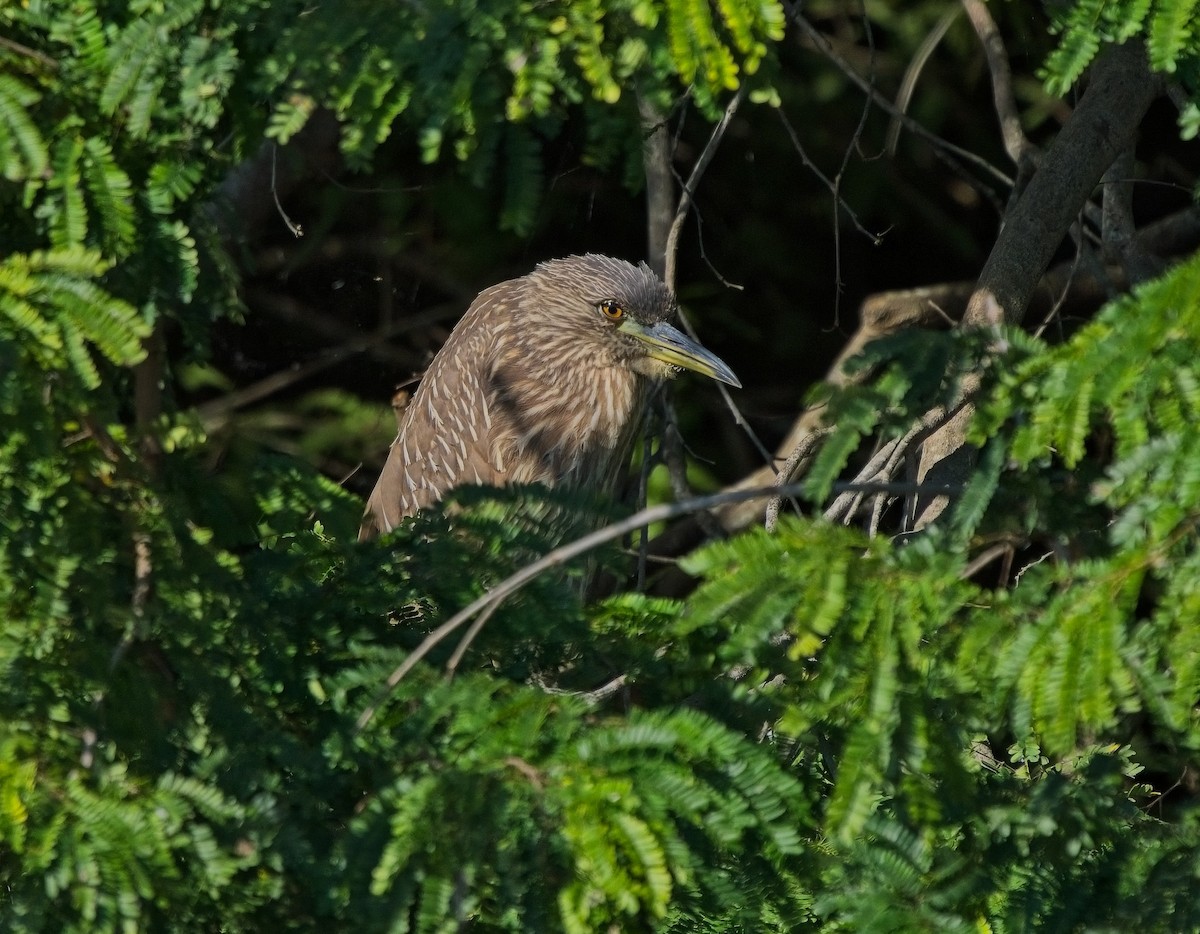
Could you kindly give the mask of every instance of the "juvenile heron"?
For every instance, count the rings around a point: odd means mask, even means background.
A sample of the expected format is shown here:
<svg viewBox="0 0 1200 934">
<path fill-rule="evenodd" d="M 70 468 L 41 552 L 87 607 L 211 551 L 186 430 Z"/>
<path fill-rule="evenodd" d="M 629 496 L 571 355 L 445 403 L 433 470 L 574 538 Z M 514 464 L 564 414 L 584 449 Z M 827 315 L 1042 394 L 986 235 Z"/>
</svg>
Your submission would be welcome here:
<svg viewBox="0 0 1200 934">
<path fill-rule="evenodd" d="M 387 531 L 461 484 L 506 485 L 538 482 L 611 491 L 628 459 L 651 383 L 688 369 L 740 388 L 729 366 L 670 324 L 679 309 L 673 294 L 648 267 L 590 253 L 542 263 L 528 275 L 492 286 L 480 293 L 433 360 L 402 417 L 400 428 L 367 506 L 359 535 L 360 541 Z"/>
</svg>

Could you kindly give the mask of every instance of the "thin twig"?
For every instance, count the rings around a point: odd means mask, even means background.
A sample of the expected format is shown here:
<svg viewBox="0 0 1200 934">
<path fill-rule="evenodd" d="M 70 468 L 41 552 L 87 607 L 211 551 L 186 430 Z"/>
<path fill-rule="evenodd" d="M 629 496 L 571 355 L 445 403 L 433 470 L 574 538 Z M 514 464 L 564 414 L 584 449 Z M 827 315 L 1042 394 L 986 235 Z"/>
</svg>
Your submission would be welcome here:
<svg viewBox="0 0 1200 934">
<path fill-rule="evenodd" d="M 802 461 L 807 461 L 814 453 L 818 444 L 833 431 L 831 426 L 814 430 L 803 437 L 793 450 L 777 475 L 777 485 L 781 487 L 791 482 L 798 473 Z M 765 525 L 766 531 L 773 532 L 776 528 L 783 497 L 779 495 L 771 498 L 766 505 Z"/>
<path fill-rule="evenodd" d="M 961 11 L 958 7 L 948 7 L 936 24 L 915 51 L 913 58 L 906 70 L 895 98 L 895 106 L 901 113 L 906 113 L 917 83 L 926 64 Z M 902 126 L 900 120 L 893 116 L 885 140 L 885 150 L 889 157 L 895 156 Z"/>
<path fill-rule="evenodd" d="M 726 407 L 734 417 L 735 424 L 742 429 L 751 443 L 766 465 L 774 465 L 775 458 L 753 429 L 738 406 L 724 383 L 715 382 L 715 386 L 722 397 Z M 694 327 L 681 307 L 678 314 L 679 321 L 686 333 L 694 340 L 699 341 L 699 337 Z"/>
<path fill-rule="evenodd" d="M 801 14 L 799 4 L 792 2 L 786 5 L 791 18 L 826 57 L 881 108 L 901 121 L 904 127 L 928 142 L 934 147 L 974 165 L 1007 187 L 1011 187 L 1014 181 L 1001 170 L 980 156 L 953 144 L 925 128 L 922 124 L 898 110 L 890 100 L 879 92 L 865 79 L 860 76 L 851 65 L 834 50 L 828 39 Z"/>
<path fill-rule="evenodd" d="M 697 160 L 688 179 L 684 185 L 667 238 L 664 260 L 664 281 L 671 290 L 675 289 L 678 243 L 682 228 L 692 204 L 700 180 L 715 154 L 719 144 L 745 96 L 745 84 L 742 84 L 730 100 L 721 118 L 710 133 L 709 139 Z"/>
<path fill-rule="evenodd" d="M 718 270 L 707 254 L 703 234 L 703 213 L 694 204 L 692 209 L 697 223 L 697 242 L 701 258 L 710 271 L 725 288 L 737 291 L 745 291 L 744 285 L 730 281 Z"/>
<path fill-rule="evenodd" d="M 303 235 L 302 226 L 293 222 L 284 210 L 279 198 L 276 183 L 277 147 L 272 146 L 271 181 L 270 189 L 276 210 L 293 236 L 300 239 Z"/>
<path fill-rule="evenodd" d="M 1011 541 L 1004 541 L 989 547 L 974 558 L 960 573 L 959 577 L 965 580 L 972 577 L 997 558 L 1007 555 L 1011 556 L 1015 548 Z"/>
<path fill-rule="evenodd" d="M 834 278 L 835 282 L 833 315 L 835 324 L 840 326 L 841 299 L 845 284 L 842 275 L 841 233 L 839 205 L 843 200 L 840 193 L 841 185 L 847 169 L 852 152 L 862 152 L 860 142 L 870 113 L 871 97 L 864 98 L 857 125 L 845 148 L 840 166 L 833 180 L 833 209 L 832 213 L 834 257 Z M 875 56 L 876 52 L 872 30 L 865 6 L 865 0 L 862 0 L 862 19 L 869 52 L 869 83 L 874 86 Z"/>
<path fill-rule="evenodd" d="M 782 108 L 778 108 L 777 113 L 793 145 L 806 168 L 816 176 L 835 198 L 836 206 L 845 211 L 858 231 L 871 240 L 875 245 L 879 245 L 887 231 L 875 233 L 865 228 L 852 208 L 840 195 L 839 187 L 821 171 L 808 155 L 801 142 L 798 135 Z"/>
<path fill-rule="evenodd" d="M 708 165 L 714 157 L 719 144 L 745 96 L 744 83 L 729 102 L 722 117 L 714 127 L 704 148 L 693 167 L 688 179 L 683 185 L 675 215 L 668 233 L 664 255 L 664 281 L 671 290 L 675 291 L 675 285 L 679 237 L 684 223 L 692 206 L 696 189 Z M 770 452 L 753 431 L 724 384 L 718 383 L 717 387 L 726 406 L 733 415 L 737 425 L 743 429 L 766 463 L 770 463 L 772 459 Z M 698 340 L 698 336 L 681 308 L 679 315 L 680 322 L 686 331 L 693 339 Z"/>
<path fill-rule="evenodd" d="M 1051 323 L 1057 319 L 1071 292 L 1076 275 L 1087 248 L 1082 237 L 1075 239 L 1076 246 L 1068 273 L 1058 296 L 1054 301 L 1043 320 L 1033 333 L 1039 339 Z M 1058 330 L 1061 338 L 1063 330 L 1061 319 Z"/>
<path fill-rule="evenodd" d="M 499 607 L 503 601 L 498 599 L 480 613 L 459 642 L 446 666 L 447 674 L 452 676 L 456 670 L 467 650 L 485 624 Z"/>
<path fill-rule="evenodd" d="M 960 0 L 984 50 L 993 87 L 993 103 L 1000 125 L 1005 151 L 1019 170 L 1035 148 L 1024 134 L 1013 90 L 1011 69 L 1007 53 L 999 29 L 983 0 Z"/>
</svg>

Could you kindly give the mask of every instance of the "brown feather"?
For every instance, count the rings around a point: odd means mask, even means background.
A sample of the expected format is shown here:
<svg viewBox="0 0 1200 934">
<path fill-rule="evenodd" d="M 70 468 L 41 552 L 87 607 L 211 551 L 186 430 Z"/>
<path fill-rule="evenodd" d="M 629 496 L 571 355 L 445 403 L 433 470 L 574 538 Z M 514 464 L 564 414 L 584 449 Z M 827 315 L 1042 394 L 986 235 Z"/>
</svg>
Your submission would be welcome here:
<svg viewBox="0 0 1200 934">
<path fill-rule="evenodd" d="M 666 366 L 647 367 L 644 347 L 618 330 L 598 308 L 606 300 L 615 300 L 642 324 L 671 320 L 678 310 L 673 295 L 648 268 L 592 254 L 544 262 L 527 276 L 491 286 L 477 297 L 432 362 L 405 413 L 378 482 L 370 496 L 359 537 L 364 539 L 389 530 L 460 484 L 560 483 L 610 493 L 627 463 L 652 377 L 670 375 Z"/>
</svg>

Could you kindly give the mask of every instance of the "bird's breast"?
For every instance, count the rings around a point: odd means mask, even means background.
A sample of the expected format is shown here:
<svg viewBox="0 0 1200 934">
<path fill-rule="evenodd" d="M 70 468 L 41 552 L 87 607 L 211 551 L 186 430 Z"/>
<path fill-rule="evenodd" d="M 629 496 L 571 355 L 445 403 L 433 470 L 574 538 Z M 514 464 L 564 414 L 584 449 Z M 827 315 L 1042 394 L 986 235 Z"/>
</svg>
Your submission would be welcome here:
<svg viewBox="0 0 1200 934">
<path fill-rule="evenodd" d="M 577 369 L 546 389 L 536 383 L 530 374 L 506 373 L 503 367 L 498 369 L 493 383 L 495 390 L 491 406 L 496 428 L 495 459 L 503 482 L 577 486 L 608 492 L 627 463 L 644 402 L 643 380 L 636 375 L 616 367 L 594 366 L 581 375 Z"/>
</svg>

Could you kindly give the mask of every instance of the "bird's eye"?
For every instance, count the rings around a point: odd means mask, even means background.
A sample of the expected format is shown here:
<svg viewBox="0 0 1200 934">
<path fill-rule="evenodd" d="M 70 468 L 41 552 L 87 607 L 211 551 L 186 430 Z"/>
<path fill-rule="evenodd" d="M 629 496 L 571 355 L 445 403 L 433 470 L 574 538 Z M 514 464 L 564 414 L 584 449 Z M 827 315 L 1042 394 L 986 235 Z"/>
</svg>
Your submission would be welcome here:
<svg viewBox="0 0 1200 934">
<path fill-rule="evenodd" d="M 624 315 L 624 308 L 615 300 L 611 299 L 607 299 L 598 303 L 599 310 L 609 319 L 615 321 L 620 320 Z"/>
</svg>

